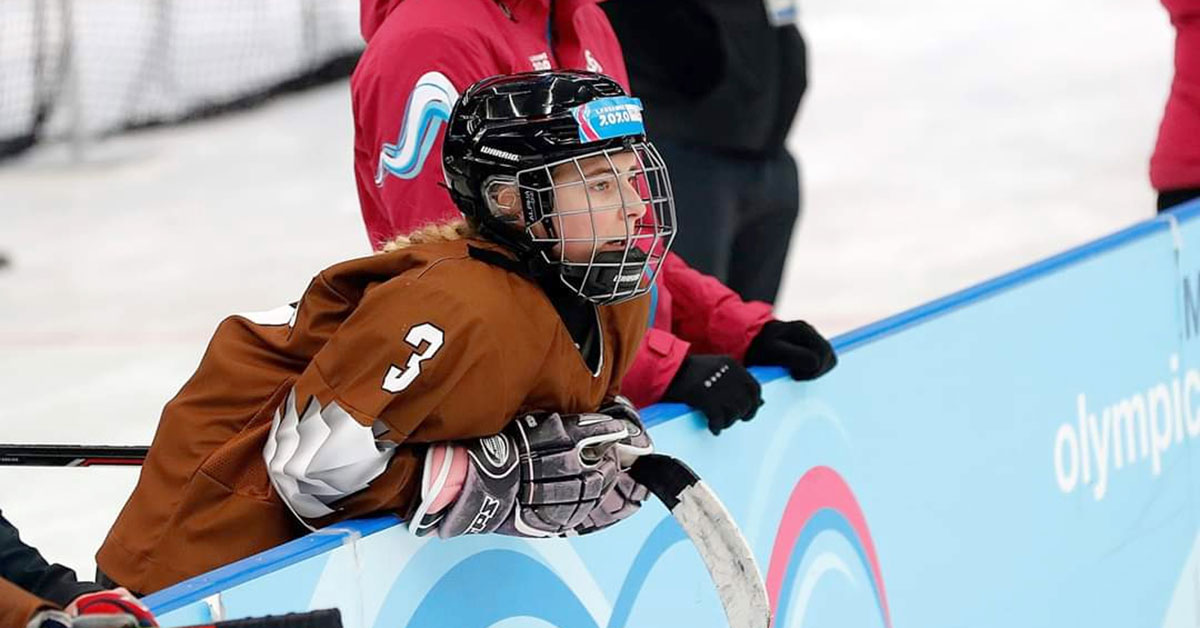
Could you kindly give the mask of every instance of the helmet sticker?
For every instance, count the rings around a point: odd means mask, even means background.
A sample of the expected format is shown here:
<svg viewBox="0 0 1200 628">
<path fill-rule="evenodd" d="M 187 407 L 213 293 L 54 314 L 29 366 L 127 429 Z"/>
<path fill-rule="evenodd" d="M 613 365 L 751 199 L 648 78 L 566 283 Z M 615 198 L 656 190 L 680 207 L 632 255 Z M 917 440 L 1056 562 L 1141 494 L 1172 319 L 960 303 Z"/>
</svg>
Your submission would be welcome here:
<svg viewBox="0 0 1200 628">
<path fill-rule="evenodd" d="M 381 187 L 388 174 L 404 179 L 412 179 L 419 175 L 444 123 L 449 119 L 451 110 L 459 95 L 448 78 L 440 72 L 431 71 L 422 75 L 417 81 L 410 94 L 396 144 L 384 143 L 380 153 L 374 183 Z"/>
<path fill-rule="evenodd" d="M 642 105 L 640 99 L 629 97 L 610 97 L 597 99 L 570 109 L 578 125 L 580 142 L 592 142 L 628 136 L 645 135 L 642 114 Z"/>
</svg>

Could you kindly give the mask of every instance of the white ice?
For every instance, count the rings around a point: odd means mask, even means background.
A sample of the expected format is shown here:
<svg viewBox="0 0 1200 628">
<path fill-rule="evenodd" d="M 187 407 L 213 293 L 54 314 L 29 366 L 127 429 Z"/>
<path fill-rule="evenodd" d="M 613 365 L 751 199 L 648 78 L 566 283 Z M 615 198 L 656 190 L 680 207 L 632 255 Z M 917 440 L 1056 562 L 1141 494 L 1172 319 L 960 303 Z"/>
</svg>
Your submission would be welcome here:
<svg viewBox="0 0 1200 628">
<path fill-rule="evenodd" d="M 1171 75 L 1172 35 L 1163 7 L 1150 0 L 910 0 L 812 0 L 803 4 L 802 24 L 810 43 L 812 84 L 790 144 L 802 155 L 806 195 L 804 220 L 796 232 L 778 313 L 783 317 L 805 317 L 827 333 L 840 333 L 1110 232 L 1154 214 L 1146 168 Z M 14 263 L 0 274 L 0 400 L 0 441 L 133 444 L 151 440 L 160 409 L 191 374 L 216 323 L 227 313 L 270 309 L 297 298 L 314 272 L 335 261 L 368 253 L 351 173 L 351 126 L 347 85 L 342 83 L 219 120 L 122 137 L 90 148 L 82 162 L 72 162 L 63 146 L 48 146 L 0 169 L 0 247 Z M 137 478 L 134 470 L 0 468 L 0 507 L 49 558 L 92 573 L 93 554 Z"/>
</svg>

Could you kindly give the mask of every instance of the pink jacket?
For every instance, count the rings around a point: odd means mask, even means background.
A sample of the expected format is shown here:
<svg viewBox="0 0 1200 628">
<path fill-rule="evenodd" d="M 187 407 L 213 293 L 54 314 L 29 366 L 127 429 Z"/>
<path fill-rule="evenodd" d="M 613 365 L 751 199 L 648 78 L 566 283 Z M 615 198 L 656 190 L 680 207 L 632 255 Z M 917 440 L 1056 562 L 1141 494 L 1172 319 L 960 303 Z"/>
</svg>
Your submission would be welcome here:
<svg viewBox="0 0 1200 628">
<path fill-rule="evenodd" d="M 458 94 L 473 82 L 492 75 L 544 69 L 584 69 L 608 74 L 628 89 L 627 74 L 617 39 L 596 0 L 552 0 L 527 0 L 361 0 L 362 33 L 368 44 L 351 80 L 355 126 L 354 169 L 364 221 L 372 247 L 429 222 L 442 221 L 459 214 L 442 186 L 441 157 L 442 127 Z M 772 316 L 769 304 L 747 303 L 715 279 L 691 269 L 678 257 L 670 254 L 659 279 L 652 325 L 622 386 L 625 394 L 641 407 L 659 400 L 688 352 L 730 354 L 740 360 L 753 337 Z M 680 208 L 681 221 L 686 229 L 686 208 Z"/>
<path fill-rule="evenodd" d="M 1157 142 L 1151 161 L 1151 180 L 1155 189 L 1161 191 L 1200 187 L 1200 0 L 1163 0 L 1177 32 L 1175 50 L 1175 74 L 1161 124 Z"/>
</svg>

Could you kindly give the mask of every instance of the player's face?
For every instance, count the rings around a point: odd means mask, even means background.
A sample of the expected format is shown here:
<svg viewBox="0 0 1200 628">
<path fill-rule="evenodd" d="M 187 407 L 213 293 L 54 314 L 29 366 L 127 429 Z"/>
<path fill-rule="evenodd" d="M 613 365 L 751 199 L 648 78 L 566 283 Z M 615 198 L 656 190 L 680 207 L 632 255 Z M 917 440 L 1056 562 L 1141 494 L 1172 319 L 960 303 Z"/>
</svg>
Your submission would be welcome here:
<svg viewBox="0 0 1200 628">
<path fill-rule="evenodd" d="M 608 250 L 623 251 L 628 240 L 637 233 L 636 226 L 646 211 L 645 190 L 646 186 L 640 162 L 631 150 L 607 155 L 599 155 L 560 165 L 551 170 L 555 188 L 553 223 L 563 242 L 560 254 L 568 261 L 586 262 L 592 259 L 594 253 Z"/>
</svg>

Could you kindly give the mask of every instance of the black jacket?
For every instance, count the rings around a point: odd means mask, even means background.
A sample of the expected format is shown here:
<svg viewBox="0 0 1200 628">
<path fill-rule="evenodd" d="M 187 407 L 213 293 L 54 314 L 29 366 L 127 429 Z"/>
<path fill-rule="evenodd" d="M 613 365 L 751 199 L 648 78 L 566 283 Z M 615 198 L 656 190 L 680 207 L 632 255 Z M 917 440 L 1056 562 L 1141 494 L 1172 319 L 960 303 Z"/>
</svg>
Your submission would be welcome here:
<svg viewBox="0 0 1200 628">
<path fill-rule="evenodd" d="M 633 93 L 645 103 L 647 131 L 653 139 L 670 139 L 718 149 L 766 156 L 782 149 L 807 85 L 805 44 L 796 26 L 774 27 L 768 22 L 763 0 L 608 0 L 602 3 L 622 46 Z"/>
<path fill-rule="evenodd" d="M 58 564 L 48 564 L 38 551 L 22 542 L 19 537 L 17 529 L 0 514 L 0 576 L 35 595 L 65 608 L 76 597 L 85 593 L 102 590 L 102 587 L 94 583 L 77 581 L 75 573 L 70 569 Z"/>
</svg>

